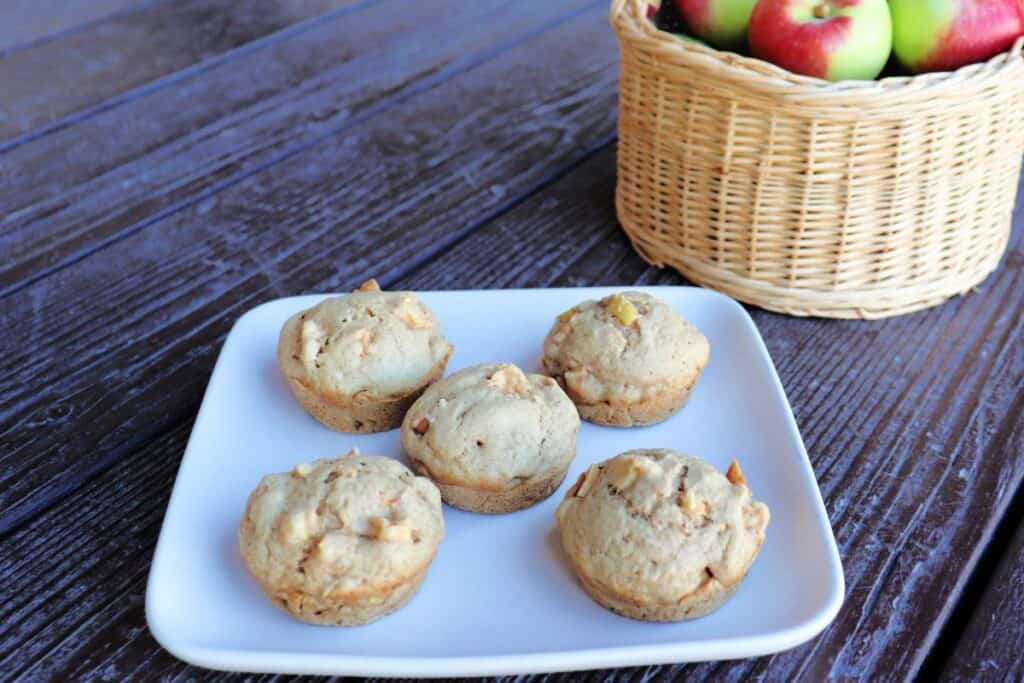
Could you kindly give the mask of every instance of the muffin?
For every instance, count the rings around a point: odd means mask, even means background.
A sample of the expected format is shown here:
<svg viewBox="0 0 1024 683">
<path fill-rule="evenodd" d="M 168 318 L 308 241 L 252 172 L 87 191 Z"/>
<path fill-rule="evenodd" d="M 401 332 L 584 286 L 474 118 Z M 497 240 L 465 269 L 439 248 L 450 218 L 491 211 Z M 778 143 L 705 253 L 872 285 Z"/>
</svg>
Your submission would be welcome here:
<svg viewBox="0 0 1024 683">
<path fill-rule="evenodd" d="M 250 496 L 237 538 L 246 566 L 273 603 L 299 620 L 317 624 L 356 625 L 370 622 L 403 606 L 417 591 L 443 537 L 444 528 L 439 491 L 429 480 L 416 476 L 400 463 L 386 457 L 362 456 L 355 450 L 339 458 L 297 465 L 291 472 L 266 475 Z"/>
<path fill-rule="evenodd" d="M 563 545 L 585 590 L 597 603 L 623 616 L 650 621 L 675 621 L 703 616 L 718 608 L 733 594 L 742 581 L 762 545 L 769 518 L 768 506 L 753 499 L 737 463 L 733 462 L 725 476 L 701 460 L 666 449 L 631 450 L 587 469 L 569 490 L 555 514 Z"/>
<path fill-rule="evenodd" d="M 430 383 L 442 376 L 453 348 L 441 334 L 438 322 L 432 313 L 412 292 L 382 292 L 374 279 L 370 280 L 351 294 L 326 299 L 310 309 L 297 313 L 284 323 L 277 346 L 279 364 L 296 398 L 303 408 L 327 427 L 341 432 L 360 433 L 384 431 L 399 426 L 407 409 Z"/>
<path fill-rule="evenodd" d="M 543 370 L 558 381 L 576 405 L 582 418 L 595 423 L 619 426 L 645 425 L 660 422 L 684 406 L 709 357 L 709 343 L 701 332 L 658 298 L 639 292 L 622 292 L 597 301 L 588 300 L 559 315 L 544 343 Z"/>
<path fill-rule="evenodd" d="M 489 513 L 504 513 L 528 507 L 550 496 L 563 480 L 575 453 L 577 432 L 580 422 L 576 408 L 553 379 L 537 374 L 526 374 L 513 364 L 502 363 L 471 366 L 431 385 L 409 410 L 402 425 L 401 442 L 415 470 L 431 478 L 438 487 L 445 502 L 460 509 Z"/>
</svg>

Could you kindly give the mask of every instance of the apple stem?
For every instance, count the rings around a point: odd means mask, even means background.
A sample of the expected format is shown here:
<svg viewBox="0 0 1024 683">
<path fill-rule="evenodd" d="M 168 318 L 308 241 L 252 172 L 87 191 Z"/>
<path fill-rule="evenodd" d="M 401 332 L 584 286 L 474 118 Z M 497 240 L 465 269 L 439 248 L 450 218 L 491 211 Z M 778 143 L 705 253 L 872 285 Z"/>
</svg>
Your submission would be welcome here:
<svg viewBox="0 0 1024 683">
<path fill-rule="evenodd" d="M 828 14 L 828 8 L 826 3 L 821 3 L 813 7 L 812 11 L 814 16 L 819 19 L 827 18 Z"/>
</svg>

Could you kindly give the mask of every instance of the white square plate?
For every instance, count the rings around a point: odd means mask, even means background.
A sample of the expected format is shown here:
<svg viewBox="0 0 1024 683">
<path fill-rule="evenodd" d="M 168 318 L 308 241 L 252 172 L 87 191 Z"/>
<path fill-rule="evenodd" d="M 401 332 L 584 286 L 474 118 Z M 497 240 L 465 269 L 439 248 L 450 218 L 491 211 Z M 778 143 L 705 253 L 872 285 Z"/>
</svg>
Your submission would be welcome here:
<svg viewBox="0 0 1024 683">
<path fill-rule="evenodd" d="M 150 631 L 165 648 L 183 660 L 210 668 L 264 672 L 400 676 L 485 675 L 582 669 L 758 656 L 792 647 L 815 636 L 834 618 L 843 599 L 844 583 L 838 552 L 814 475 L 777 374 L 751 318 L 734 300 L 703 288 L 640 288 L 665 300 L 707 334 L 712 356 L 686 408 L 658 426 L 627 429 L 581 425 L 577 456 L 564 483 L 552 497 L 528 510 L 495 517 L 445 508 L 446 536 L 420 592 L 406 607 L 370 625 L 352 628 L 305 625 L 277 610 L 248 575 L 237 550 L 236 531 L 248 495 L 265 473 L 289 470 L 295 463 L 342 454 L 355 445 L 365 453 L 403 458 L 397 431 L 359 436 L 333 433 L 305 414 L 292 397 L 275 363 L 278 333 L 286 317 L 321 300 L 323 296 L 302 296 L 268 302 L 242 316 L 227 338 L 211 378 L 174 486 L 149 576 L 146 610 Z M 698 456 L 723 470 L 733 457 L 739 460 L 756 497 L 770 505 L 772 518 L 761 553 L 735 596 L 717 612 L 697 620 L 670 624 L 635 622 L 599 607 L 581 590 L 563 555 L 552 516 L 566 489 L 589 464 L 637 447 L 669 447 Z M 584 299 L 607 296 L 614 288 L 431 292 L 420 294 L 441 320 L 444 333 L 456 347 L 448 371 L 483 362 L 510 361 L 532 371 L 537 368 L 544 337 L 557 314 Z"/>
</svg>

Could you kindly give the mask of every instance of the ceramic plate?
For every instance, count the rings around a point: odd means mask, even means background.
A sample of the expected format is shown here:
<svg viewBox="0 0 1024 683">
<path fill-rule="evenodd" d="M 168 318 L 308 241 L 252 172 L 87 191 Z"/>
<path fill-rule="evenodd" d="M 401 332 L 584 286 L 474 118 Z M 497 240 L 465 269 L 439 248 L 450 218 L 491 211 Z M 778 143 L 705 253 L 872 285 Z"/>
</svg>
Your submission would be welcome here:
<svg viewBox="0 0 1024 683">
<path fill-rule="evenodd" d="M 818 486 L 779 379 L 755 325 L 741 306 L 723 295 L 696 287 L 638 288 L 662 298 L 701 329 L 711 341 L 711 358 L 686 408 L 668 420 L 652 427 L 623 429 L 582 424 L 577 456 L 564 483 L 552 497 L 528 510 L 500 516 L 477 515 L 445 507 L 446 536 L 421 590 L 406 607 L 372 624 L 353 628 L 312 626 L 297 622 L 271 605 L 245 571 L 235 537 L 248 494 L 264 474 L 288 470 L 296 463 L 342 454 L 355 445 L 363 452 L 403 459 L 397 430 L 375 435 L 348 435 L 331 432 L 304 413 L 293 399 L 276 365 L 277 336 L 286 317 L 324 298 L 304 295 L 265 303 L 242 316 L 225 341 L 202 404 L 174 486 L 150 572 L 146 607 L 148 624 L 156 639 L 175 656 L 200 666 L 243 671 L 390 676 L 464 676 L 554 671 L 759 656 L 792 647 L 817 635 L 837 614 L 844 592 L 842 567 Z M 722 470 L 736 457 L 756 497 L 768 503 L 772 516 L 763 548 L 743 585 L 726 605 L 706 618 L 680 623 L 645 623 L 618 616 L 593 603 L 578 584 L 562 552 L 552 516 L 566 489 L 587 466 L 630 448 L 668 447 L 701 457 Z M 445 335 L 456 346 L 448 371 L 483 362 L 511 361 L 526 369 L 537 369 L 543 340 L 556 314 L 585 299 L 603 297 L 615 288 L 428 292 L 420 294 L 441 320 Z"/>
</svg>

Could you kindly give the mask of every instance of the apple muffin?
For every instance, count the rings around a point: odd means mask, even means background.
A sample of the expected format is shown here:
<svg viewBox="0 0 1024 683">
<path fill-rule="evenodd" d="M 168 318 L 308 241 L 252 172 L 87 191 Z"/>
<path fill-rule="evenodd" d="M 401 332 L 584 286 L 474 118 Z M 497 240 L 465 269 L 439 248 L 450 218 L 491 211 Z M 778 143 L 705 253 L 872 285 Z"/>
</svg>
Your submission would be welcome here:
<svg viewBox="0 0 1024 683">
<path fill-rule="evenodd" d="M 438 321 L 430 310 L 412 292 L 382 292 L 375 280 L 369 280 L 353 293 L 326 299 L 313 307 L 295 314 L 284 323 L 278 343 L 278 361 L 293 393 L 302 407 L 327 427 L 341 432 L 360 433 L 385 431 L 399 426 L 407 409 L 430 383 L 441 377 L 453 348 L 442 335 Z"/>
<path fill-rule="evenodd" d="M 401 443 L 415 470 L 433 480 L 447 504 L 466 510 L 489 513 L 504 513 L 528 507 L 550 496 L 563 480 L 576 451 L 576 438 L 580 420 L 573 404 L 553 379 L 537 374 L 527 374 L 511 363 L 477 365 L 463 369 L 431 385 L 408 411 L 401 429 Z"/>
<path fill-rule="evenodd" d="M 705 336 L 664 302 L 646 293 L 629 291 L 609 296 L 599 301 L 588 300 L 560 314 L 544 341 L 543 370 L 560 384 L 576 405 L 582 418 L 594 423 L 622 426 L 654 424 L 670 416 L 685 404 L 709 358 L 710 346 Z"/>
<path fill-rule="evenodd" d="M 675 621 L 703 616 L 718 608 L 736 591 L 755 559 L 764 540 L 769 518 L 768 506 L 754 499 L 735 460 L 725 476 L 699 459 L 667 449 L 630 450 L 586 470 L 566 494 L 555 515 L 563 546 L 586 592 L 599 604 L 621 615 L 646 621 Z"/>
<path fill-rule="evenodd" d="M 238 533 L 239 550 L 250 572 L 274 604 L 299 620 L 316 624 L 349 625 L 365 624 L 399 608 L 410 600 L 423 581 L 445 532 L 439 491 L 428 479 L 416 476 L 400 463 L 387 457 L 363 456 L 354 450 L 341 457 L 296 465 L 292 471 L 265 476 L 250 496 Z"/>
</svg>

